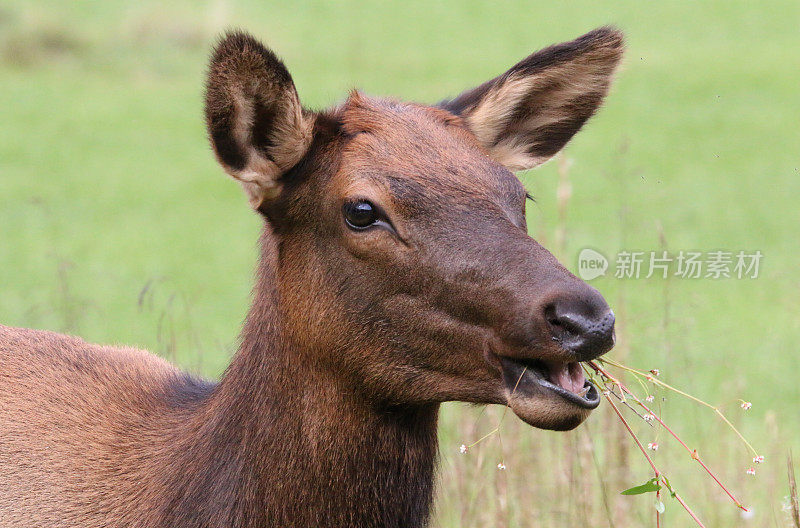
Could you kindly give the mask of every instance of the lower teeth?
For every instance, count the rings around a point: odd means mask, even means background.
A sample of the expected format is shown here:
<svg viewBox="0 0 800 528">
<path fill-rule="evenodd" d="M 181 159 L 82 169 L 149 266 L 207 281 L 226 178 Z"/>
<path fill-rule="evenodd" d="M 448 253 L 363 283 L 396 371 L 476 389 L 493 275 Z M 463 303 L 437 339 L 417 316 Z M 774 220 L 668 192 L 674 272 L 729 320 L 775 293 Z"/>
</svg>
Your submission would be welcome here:
<svg viewBox="0 0 800 528">
<path fill-rule="evenodd" d="M 580 392 L 576 393 L 578 396 L 583 397 L 587 394 L 590 389 L 590 387 L 586 386 L 588 387 L 584 387 Z"/>
</svg>

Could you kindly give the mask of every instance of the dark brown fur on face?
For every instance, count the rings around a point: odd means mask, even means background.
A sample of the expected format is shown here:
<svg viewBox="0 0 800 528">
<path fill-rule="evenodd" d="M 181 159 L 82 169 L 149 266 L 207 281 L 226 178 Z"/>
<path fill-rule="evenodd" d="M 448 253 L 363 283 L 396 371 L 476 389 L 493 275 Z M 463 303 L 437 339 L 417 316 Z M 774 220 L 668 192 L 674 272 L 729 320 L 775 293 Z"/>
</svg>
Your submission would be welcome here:
<svg viewBox="0 0 800 528">
<path fill-rule="evenodd" d="M 206 114 L 211 143 L 224 170 L 241 183 L 251 204 L 266 219 L 253 303 L 241 335 L 241 347 L 218 384 L 193 378 L 145 351 L 92 345 L 65 335 L 0 326 L 0 527 L 421 527 L 427 524 L 432 503 L 438 405 L 444 401 L 509 404 L 524 421 L 541 428 L 566 429 L 577 426 L 589 413 L 514 370 L 526 360 L 557 364 L 589 359 L 609 350 L 614 320 L 599 293 L 575 278 L 525 232 L 524 189 L 510 171 L 539 164 L 559 150 L 599 106 L 622 51 L 622 35 L 608 27 L 530 56 L 496 79 L 436 107 L 352 94 L 343 105 L 321 114 L 302 109 L 289 72 L 271 51 L 246 34 L 231 33 L 216 47 L 208 74 Z M 354 201 L 367 201 L 380 210 L 379 220 L 363 229 L 348 228 L 343 211 Z M 604 339 L 588 342 L 559 310 L 597 322 L 591 331 Z"/>
</svg>

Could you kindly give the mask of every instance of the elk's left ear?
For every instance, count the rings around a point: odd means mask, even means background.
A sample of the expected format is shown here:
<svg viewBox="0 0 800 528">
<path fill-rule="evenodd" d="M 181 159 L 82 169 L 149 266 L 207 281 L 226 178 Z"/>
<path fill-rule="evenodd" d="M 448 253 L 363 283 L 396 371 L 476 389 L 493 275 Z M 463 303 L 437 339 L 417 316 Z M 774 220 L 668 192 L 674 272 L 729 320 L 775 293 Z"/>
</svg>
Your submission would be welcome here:
<svg viewBox="0 0 800 528">
<path fill-rule="evenodd" d="M 610 27 L 603 27 L 586 34 L 573 41 L 552 46 L 531 55 L 501 75 L 449 101 L 442 102 L 440 106 L 464 118 L 471 131 L 495 159 L 513 171 L 531 168 L 546 161 L 559 151 L 594 113 L 607 93 L 615 70 L 625 49 L 622 32 Z"/>
<path fill-rule="evenodd" d="M 300 160 L 307 151 L 312 139 L 313 115 L 302 108 L 292 79 L 287 69 L 274 53 L 248 34 L 234 31 L 226 35 L 215 49 L 210 64 L 206 92 L 205 113 L 210 140 L 219 161 L 227 173 L 241 183 L 253 208 L 258 209 L 264 202 L 277 196 L 281 190 L 280 177 Z"/>
</svg>

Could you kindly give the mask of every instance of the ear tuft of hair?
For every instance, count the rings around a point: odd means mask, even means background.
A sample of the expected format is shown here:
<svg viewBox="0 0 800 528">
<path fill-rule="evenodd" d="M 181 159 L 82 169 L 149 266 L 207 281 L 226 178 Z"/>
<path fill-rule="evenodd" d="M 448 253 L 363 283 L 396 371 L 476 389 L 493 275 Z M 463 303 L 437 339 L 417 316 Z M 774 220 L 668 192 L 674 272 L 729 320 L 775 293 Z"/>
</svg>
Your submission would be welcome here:
<svg viewBox="0 0 800 528">
<path fill-rule="evenodd" d="M 528 56 L 501 75 L 440 105 L 444 108 L 462 117 L 481 143 L 494 158 L 512 170 L 521 170 L 531 168 L 547 160 L 560 150 L 597 110 L 608 92 L 614 73 L 624 53 L 624 38 L 622 32 L 612 27 L 601 27 L 572 41 L 551 46 Z"/>
<path fill-rule="evenodd" d="M 274 198 L 280 191 L 279 178 L 302 158 L 311 143 L 313 115 L 302 108 L 291 76 L 284 65 L 273 52 L 247 33 L 236 31 L 225 34 L 214 50 L 211 60 L 206 85 L 205 114 L 210 141 L 220 163 L 229 175 L 240 182 L 248 195 L 252 207 L 257 208 L 266 200 Z"/>
</svg>

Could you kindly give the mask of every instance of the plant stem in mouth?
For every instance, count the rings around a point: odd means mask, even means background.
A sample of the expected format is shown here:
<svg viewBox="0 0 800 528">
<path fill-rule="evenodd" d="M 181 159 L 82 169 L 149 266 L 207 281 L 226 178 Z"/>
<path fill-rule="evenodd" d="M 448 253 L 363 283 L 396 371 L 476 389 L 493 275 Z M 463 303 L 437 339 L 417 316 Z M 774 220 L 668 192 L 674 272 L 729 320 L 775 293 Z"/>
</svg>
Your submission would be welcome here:
<svg viewBox="0 0 800 528">
<path fill-rule="evenodd" d="M 669 487 L 669 485 L 651 458 L 647 453 L 637 436 L 623 416 L 618 408 L 614 403 L 609 394 L 608 395 L 604 389 L 603 394 L 627 430 L 629 434 L 634 440 L 637 446 L 647 460 L 654 472 L 657 481 Z M 705 528 L 705 526 L 693 511 L 673 489 L 670 494 L 674 496 L 691 517 L 701 528 Z M 657 511 L 657 523 L 660 523 L 660 515 Z M 605 389 L 605 382 L 601 384 Z M 619 381 L 614 383 L 619 385 Z"/>
<path fill-rule="evenodd" d="M 627 394 L 662 426 L 673 437 L 688 451 L 692 459 L 697 461 L 711 477 L 729 497 L 735 504 L 739 508 L 745 511 L 749 511 L 730 491 L 717 477 L 707 465 L 701 459 L 696 449 L 692 449 L 668 426 L 663 422 L 660 416 L 655 413 L 647 406 L 633 393 L 623 384 L 595 362 L 593 361 L 588 363 L 593 369 L 603 377 L 609 380 L 613 385 L 617 385 L 622 393 Z M 604 394 L 606 398 L 622 420 L 622 417 L 617 408 L 611 401 L 610 394 Z M 703 404 L 716 410 L 716 408 L 692 396 L 691 399 L 702 402 Z M 641 375 L 639 371 L 624 366 L 624 369 Z M 647 453 L 643 451 L 651 466 L 655 467 Z M 606 383 L 601 380 L 602 387 L 606 388 Z M 623 420 L 630 433 L 632 432 L 623 418 Z M 684 394 L 683 392 L 676 389 L 672 389 L 677 392 Z M 637 438 L 637 443 L 642 450 L 642 447 Z M 658 382 L 669 388 L 671 387 L 661 382 Z M 610 361 L 604 362 L 614 365 Z"/>
<path fill-rule="evenodd" d="M 597 361 L 608 364 L 639 376 L 643 377 L 656 385 L 672 391 L 713 410 L 728 426 L 740 439 L 755 456 L 759 454 L 735 426 L 727 419 L 717 406 L 712 405 L 705 401 L 700 399 L 657 379 L 650 374 L 626 366 L 606 358 L 602 358 Z M 589 363 L 594 369 L 598 368 L 594 361 Z"/>
<path fill-rule="evenodd" d="M 509 408 L 509 402 L 507 402 L 504 408 L 503 413 L 499 422 L 497 426 L 476 441 L 466 447 L 469 449 L 473 447 L 481 442 L 487 438 L 499 432 L 501 426 Z M 513 395 L 516 391 L 524 375 L 527 370 L 527 367 L 523 367 L 523 370 L 518 379 L 509 397 Z"/>
</svg>

